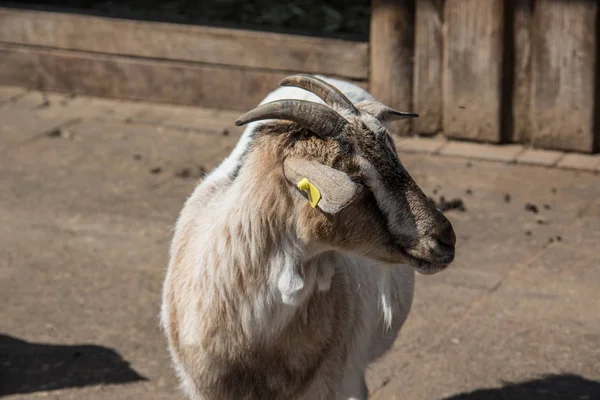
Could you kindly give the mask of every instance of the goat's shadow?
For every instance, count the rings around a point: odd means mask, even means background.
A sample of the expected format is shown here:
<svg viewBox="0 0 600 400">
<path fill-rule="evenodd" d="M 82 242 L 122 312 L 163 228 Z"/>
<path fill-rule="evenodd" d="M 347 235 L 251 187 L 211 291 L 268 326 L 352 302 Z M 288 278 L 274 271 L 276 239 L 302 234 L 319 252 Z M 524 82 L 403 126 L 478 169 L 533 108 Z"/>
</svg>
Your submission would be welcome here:
<svg viewBox="0 0 600 400">
<path fill-rule="evenodd" d="M 600 382 L 586 379 L 587 378 L 572 374 L 553 374 L 543 376 L 538 379 L 535 379 L 517 383 L 511 382 L 503 382 L 504 386 L 499 388 L 481 389 L 471 392 L 454 395 L 442 400 L 548 400 L 552 399 L 557 400 L 587 400 L 600 399 Z"/>
<path fill-rule="evenodd" d="M 101 384 L 120 384 L 138 381 L 147 380 L 130 367 L 131 366 L 117 352 L 109 348 L 93 345 L 59 345 L 32 343 L 5 335 L 0 334 L 0 396 L 28 393 Z"/>
</svg>

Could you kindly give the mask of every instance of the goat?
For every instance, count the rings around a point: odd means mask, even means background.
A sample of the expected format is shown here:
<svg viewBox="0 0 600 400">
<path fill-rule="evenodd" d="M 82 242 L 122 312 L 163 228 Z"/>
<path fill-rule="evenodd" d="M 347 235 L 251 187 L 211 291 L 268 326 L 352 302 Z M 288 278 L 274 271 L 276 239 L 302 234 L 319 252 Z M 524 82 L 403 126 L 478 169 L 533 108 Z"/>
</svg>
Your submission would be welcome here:
<svg viewBox="0 0 600 400">
<path fill-rule="evenodd" d="M 237 125 L 249 124 L 231 155 L 199 183 L 185 203 L 176 223 L 163 290 L 161 322 L 178 377 L 186 394 L 194 400 L 217 399 L 367 399 L 368 393 L 364 377 L 367 366 L 390 349 L 410 310 L 413 298 L 414 271 L 429 275 L 445 269 L 454 259 L 456 237 L 451 224 L 417 185 L 400 162 L 387 126 L 391 121 L 418 116 L 412 113 L 400 112 L 374 100 L 370 94 L 351 84 L 322 77 L 300 74 L 282 79 L 281 87 L 236 121 Z M 376 312 L 381 304 L 384 313 Z"/>
</svg>

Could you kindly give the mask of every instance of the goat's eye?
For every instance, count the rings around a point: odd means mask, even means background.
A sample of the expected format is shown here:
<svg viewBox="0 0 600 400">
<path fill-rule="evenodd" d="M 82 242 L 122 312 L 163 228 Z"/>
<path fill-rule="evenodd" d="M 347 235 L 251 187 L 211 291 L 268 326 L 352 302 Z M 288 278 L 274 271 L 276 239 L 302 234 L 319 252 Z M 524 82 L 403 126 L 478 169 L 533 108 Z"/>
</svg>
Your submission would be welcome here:
<svg viewBox="0 0 600 400">
<path fill-rule="evenodd" d="M 374 191 L 372 187 L 366 178 L 362 176 L 358 177 L 357 176 L 356 182 L 361 185 L 370 192 L 373 193 Z"/>
</svg>

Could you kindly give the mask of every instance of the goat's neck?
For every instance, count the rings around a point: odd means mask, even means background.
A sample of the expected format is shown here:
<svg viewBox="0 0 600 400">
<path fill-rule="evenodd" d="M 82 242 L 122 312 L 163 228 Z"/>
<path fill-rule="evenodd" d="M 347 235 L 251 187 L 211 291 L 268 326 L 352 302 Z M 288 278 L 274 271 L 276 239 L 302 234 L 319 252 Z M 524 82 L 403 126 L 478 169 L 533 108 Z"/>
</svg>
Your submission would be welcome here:
<svg viewBox="0 0 600 400">
<path fill-rule="evenodd" d="M 316 290 L 328 290 L 332 272 L 323 266 L 323 257 L 319 256 L 319 251 L 299 238 L 297 232 L 296 205 L 283 185 L 275 170 L 270 176 L 263 176 L 262 182 L 255 182 L 251 176 L 240 176 L 230 187 L 225 197 L 234 200 L 222 206 L 219 218 L 224 240 L 220 241 L 214 253 L 217 266 L 217 275 L 213 281 L 232 318 L 239 320 L 246 336 L 268 337 L 276 334 L 301 313 L 308 300 Z"/>
</svg>

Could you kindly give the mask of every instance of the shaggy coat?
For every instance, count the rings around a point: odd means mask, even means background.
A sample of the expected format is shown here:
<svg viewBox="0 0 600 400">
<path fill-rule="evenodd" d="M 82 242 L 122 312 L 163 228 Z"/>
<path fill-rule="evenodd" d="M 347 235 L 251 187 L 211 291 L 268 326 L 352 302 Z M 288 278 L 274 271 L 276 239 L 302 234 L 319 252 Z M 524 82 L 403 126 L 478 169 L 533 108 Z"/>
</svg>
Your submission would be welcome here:
<svg viewBox="0 0 600 400">
<path fill-rule="evenodd" d="M 455 239 L 451 226 L 404 170 L 396 153 L 381 108 L 367 92 L 346 82 L 320 77 L 340 89 L 360 110 L 360 116 L 351 116 L 343 109 L 334 110 L 350 122 L 332 137 L 321 137 L 300 124 L 274 119 L 250 123 L 232 154 L 198 184 L 181 211 L 176 225 L 164 287 L 161 319 L 174 365 L 185 391 L 193 400 L 244 399 L 367 399 L 364 373 L 370 363 L 389 350 L 412 305 L 415 271 L 435 273 L 453 260 Z M 282 99 L 302 99 L 324 104 L 318 97 L 301 89 L 285 87 L 272 92 L 261 104 Z M 320 185 L 322 201 L 314 208 L 296 184 L 304 177 Z"/>
</svg>

